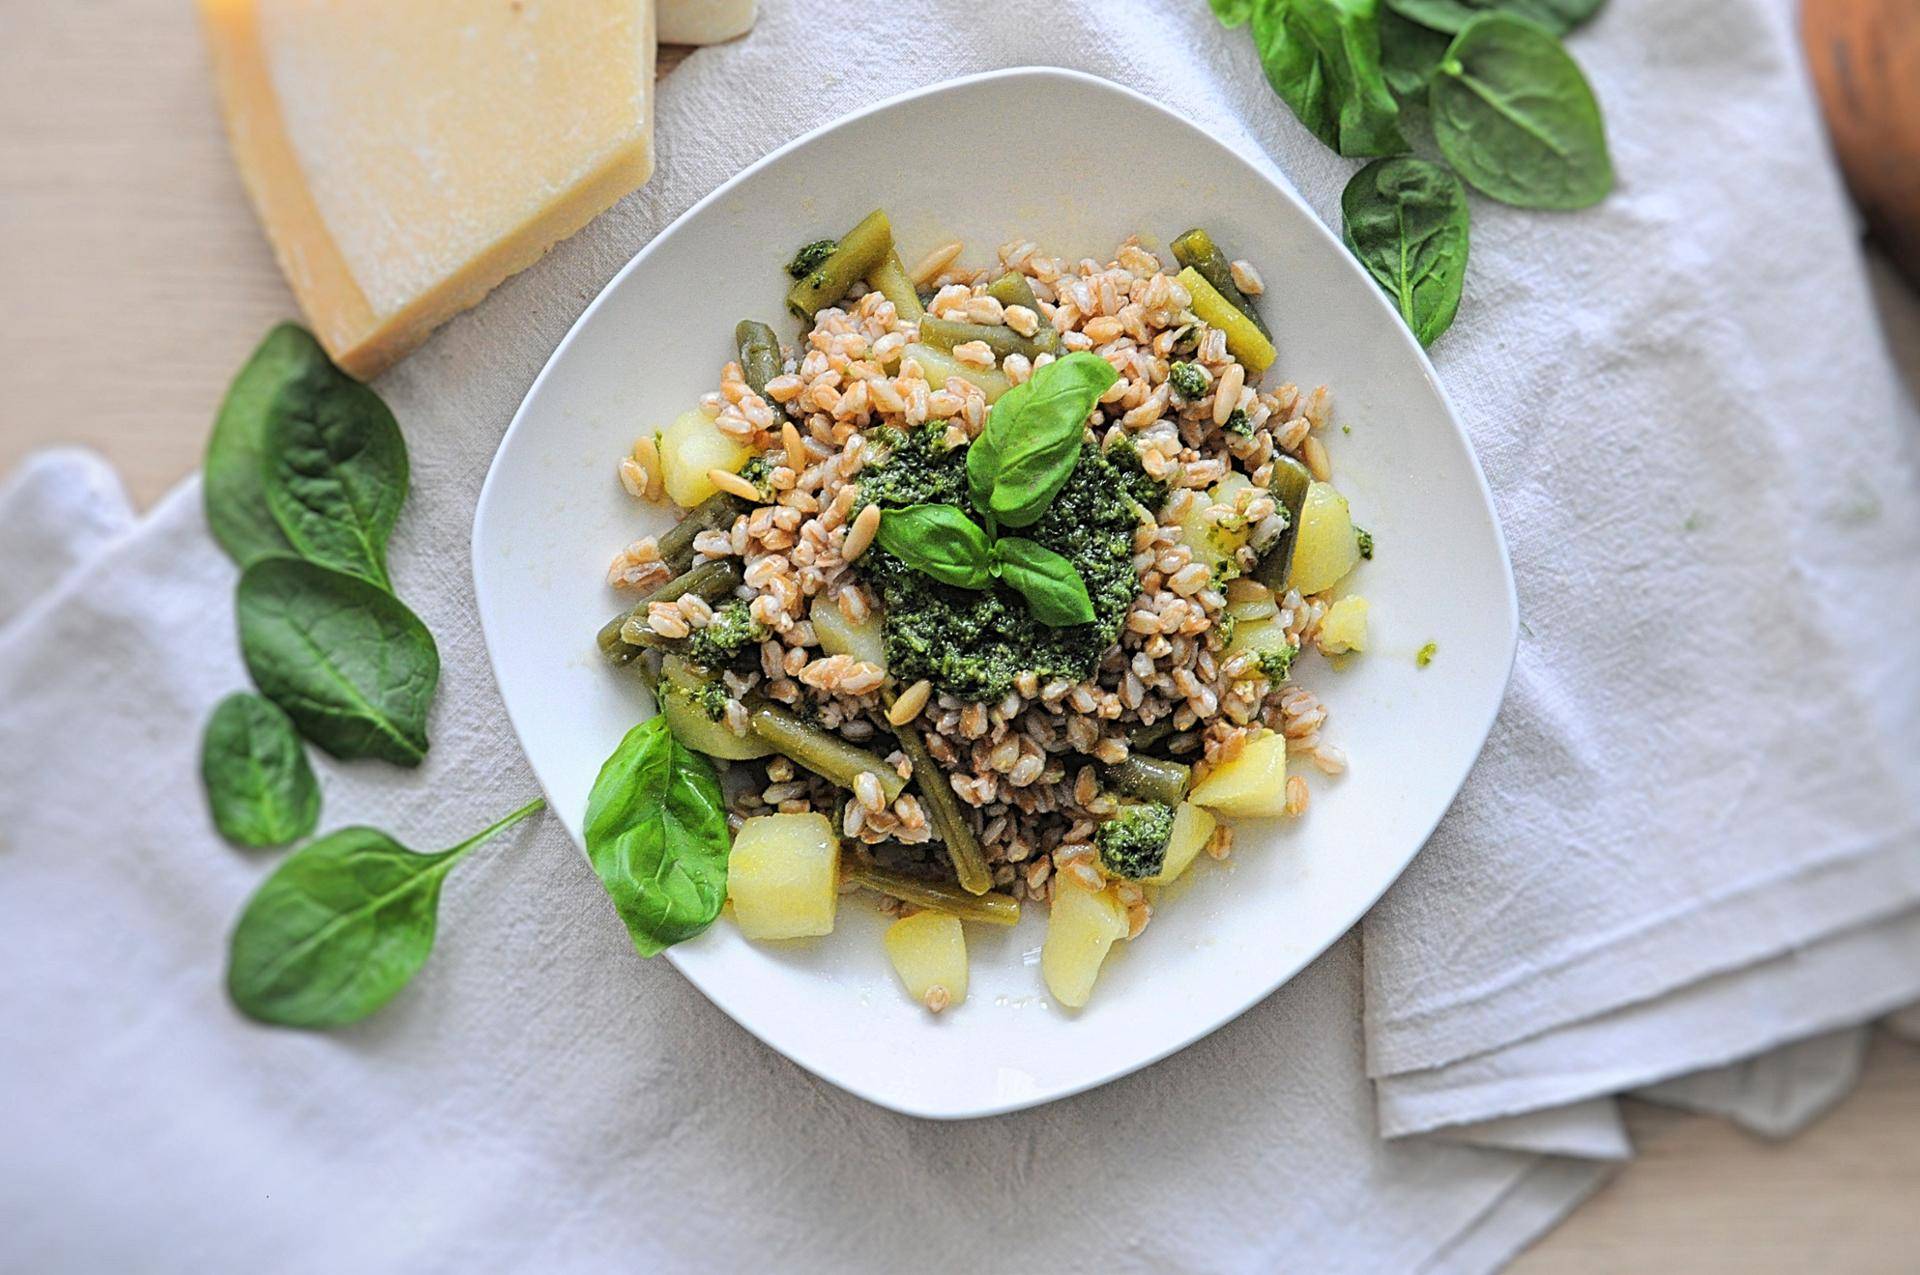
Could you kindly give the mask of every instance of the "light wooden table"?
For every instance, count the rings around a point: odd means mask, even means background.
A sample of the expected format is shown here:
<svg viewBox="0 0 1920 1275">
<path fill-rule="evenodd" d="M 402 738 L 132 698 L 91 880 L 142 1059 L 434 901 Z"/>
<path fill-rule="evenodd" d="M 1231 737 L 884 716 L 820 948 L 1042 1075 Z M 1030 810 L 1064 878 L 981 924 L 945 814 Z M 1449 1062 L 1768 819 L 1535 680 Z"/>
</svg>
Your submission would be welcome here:
<svg viewBox="0 0 1920 1275">
<path fill-rule="evenodd" d="M 35 446 L 75 442 L 100 449 L 118 466 L 138 503 L 149 504 L 196 464 L 208 424 L 227 380 L 269 324 L 295 313 L 229 161 L 191 13 L 183 0 L 91 0 L 87 3 L 0 3 L 0 474 Z M 1821 1124 L 1786 1146 L 1768 1146 L 1713 1121 L 1629 1103 L 1639 1159 L 1520 1262 L 1528 1274 L 1666 1269 L 1694 1272 L 1920 1271 L 1920 1049 L 1881 1037 L 1859 1090 Z M 1920 324 L 1913 325 L 1907 348 L 1920 353 Z"/>
</svg>

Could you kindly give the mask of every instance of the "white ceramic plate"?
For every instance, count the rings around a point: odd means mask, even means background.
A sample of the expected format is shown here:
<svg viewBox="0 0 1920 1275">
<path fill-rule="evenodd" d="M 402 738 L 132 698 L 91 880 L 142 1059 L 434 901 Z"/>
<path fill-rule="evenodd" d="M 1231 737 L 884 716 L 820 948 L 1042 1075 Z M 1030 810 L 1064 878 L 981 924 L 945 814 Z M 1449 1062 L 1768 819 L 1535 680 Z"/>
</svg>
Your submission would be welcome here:
<svg viewBox="0 0 1920 1275">
<path fill-rule="evenodd" d="M 1136 231 L 1155 248 L 1196 223 L 1263 270 L 1279 362 L 1269 377 L 1333 386 L 1340 430 L 1329 431 L 1336 480 L 1381 548 L 1345 585 L 1372 599 L 1372 650 L 1337 671 L 1310 655 L 1296 676 L 1332 706 L 1330 738 L 1350 752 L 1352 771 L 1336 783 L 1310 773 L 1314 804 L 1305 820 L 1240 823 L 1231 860 L 1199 862 L 1138 941 L 1115 948 L 1088 1008 L 1072 1013 L 1050 1003 L 1037 966 L 1043 924 L 1036 916 L 1012 931 L 969 926 L 972 989 L 965 1005 L 934 1018 L 901 993 L 881 948 L 882 916 L 859 902 L 843 905 L 835 934 L 821 940 L 749 945 L 727 919 L 667 955 L 695 985 L 751 1032 L 824 1079 L 900 1112 L 951 1119 L 1007 1111 L 1075 1093 L 1149 1064 L 1225 1023 L 1282 985 L 1353 924 L 1407 865 L 1452 800 L 1483 743 L 1503 693 L 1516 643 L 1516 601 L 1505 548 L 1483 477 L 1426 359 L 1380 292 L 1295 194 L 1179 116 L 1114 83 L 1063 70 L 1028 68 L 953 80 L 870 108 L 773 152 L 689 210 L 620 271 L 557 348 L 508 429 L 479 500 L 472 547 L 484 635 L 512 722 L 555 810 L 578 842 L 588 791 L 604 758 L 652 704 L 637 682 L 602 665 L 592 635 L 622 602 L 604 583 L 605 564 L 619 546 L 670 521 L 627 497 L 615 478 L 616 463 L 641 429 L 665 422 L 715 386 L 739 317 L 797 329 L 783 310 L 783 263 L 795 245 L 843 230 L 884 199 L 906 259 L 952 236 L 967 241 L 967 260 L 990 261 L 996 244 L 1025 235 L 1055 254 L 1103 259 Z M 1108 135 L 1129 138 L 1123 154 L 1062 145 L 1033 120 L 1099 119 Z M 954 148 L 952 120 L 993 144 Z M 609 907 L 581 917 L 582 924 L 618 925 Z M 1437 641 L 1432 667 L 1416 668 L 1416 650 Z"/>
</svg>

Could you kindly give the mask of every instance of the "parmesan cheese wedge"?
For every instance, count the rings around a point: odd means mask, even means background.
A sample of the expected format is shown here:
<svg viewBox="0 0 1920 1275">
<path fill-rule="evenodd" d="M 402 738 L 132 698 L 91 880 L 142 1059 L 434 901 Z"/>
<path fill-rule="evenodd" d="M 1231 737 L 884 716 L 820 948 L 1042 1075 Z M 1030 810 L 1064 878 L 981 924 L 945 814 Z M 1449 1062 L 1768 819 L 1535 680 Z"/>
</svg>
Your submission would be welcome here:
<svg viewBox="0 0 1920 1275">
<path fill-rule="evenodd" d="M 363 380 L 383 371 L 459 312 L 646 180 L 652 171 L 654 0 L 335 0 L 198 0 L 232 145 L 245 185 L 310 326 L 338 365 Z"/>
<path fill-rule="evenodd" d="M 706 45 L 733 39 L 751 28 L 757 15 L 757 0 L 658 0 L 659 40 L 664 43 Z"/>
</svg>

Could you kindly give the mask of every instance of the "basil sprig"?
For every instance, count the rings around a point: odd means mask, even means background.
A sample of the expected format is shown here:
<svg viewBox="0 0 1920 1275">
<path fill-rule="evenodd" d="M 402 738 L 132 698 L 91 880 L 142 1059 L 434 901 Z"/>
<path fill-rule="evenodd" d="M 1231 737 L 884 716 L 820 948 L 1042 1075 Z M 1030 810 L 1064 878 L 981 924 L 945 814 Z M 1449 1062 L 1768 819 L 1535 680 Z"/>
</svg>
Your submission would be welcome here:
<svg viewBox="0 0 1920 1275">
<path fill-rule="evenodd" d="M 256 1020 L 289 1027 L 326 1028 L 358 1021 L 382 1007 L 408 983 L 430 956 L 437 924 L 437 907 L 444 877 L 474 848 L 546 806 L 537 799 L 451 849 L 430 854 L 412 852 L 386 833 L 367 827 L 349 827 L 327 835 L 295 852 L 257 889 L 244 908 L 231 938 L 227 976 L 228 991 L 237 1007 Z"/>
<path fill-rule="evenodd" d="M 958 506 L 946 504 L 917 504 L 885 511 L 876 536 L 881 547 L 917 571 L 958 588 L 984 591 L 996 577 L 1020 593 L 1039 622 L 1054 627 L 1090 623 L 1095 617 L 1086 584 L 1067 558 L 1029 538 L 996 535 L 1000 526 L 1025 527 L 1039 520 L 1073 472 L 1081 452 L 1086 423 L 1102 395 L 1117 381 L 1117 373 L 1105 360 L 1087 352 L 1077 352 L 1038 368 L 1027 381 L 1004 394 L 992 408 L 982 434 L 967 448 L 966 467 L 969 500 L 987 523 L 986 530 Z"/>
<path fill-rule="evenodd" d="M 1117 382 L 1117 373 L 1103 358 L 1082 350 L 1037 368 L 1028 380 L 1006 392 L 993 406 L 982 435 L 986 448 L 970 447 L 968 459 L 969 494 L 978 509 L 1002 526 L 1025 527 L 1038 520 L 1070 477 L 1079 457 L 1086 422 L 1102 395 Z M 987 492 L 987 505 L 981 506 L 980 492 Z"/>
<path fill-rule="evenodd" d="M 640 955 L 649 957 L 705 931 L 718 916 L 725 901 L 730 841 L 723 794 L 710 761 L 677 741 L 663 716 L 655 716 L 631 729 L 602 768 L 590 793 L 583 832 L 588 856 Z"/>
</svg>

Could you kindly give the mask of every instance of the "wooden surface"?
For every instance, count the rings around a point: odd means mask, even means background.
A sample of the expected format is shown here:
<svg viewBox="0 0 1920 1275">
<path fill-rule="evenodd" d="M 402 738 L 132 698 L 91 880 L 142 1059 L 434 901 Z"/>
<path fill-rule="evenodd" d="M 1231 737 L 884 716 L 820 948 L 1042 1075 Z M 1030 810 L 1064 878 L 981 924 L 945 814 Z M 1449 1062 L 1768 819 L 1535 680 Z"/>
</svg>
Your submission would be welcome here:
<svg viewBox="0 0 1920 1275">
<path fill-rule="evenodd" d="M 211 414 L 230 375 L 270 323 L 293 315 L 292 304 L 230 167 L 190 9 L 184 0 L 98 0 L 46 4 L 0 3 L 0 474 L 29 449 L 56 442 L 93 445 L 115 462 L 140 505 L 149 504 L 196 464 Z M 1630 1103 L 1639 1159 L 1529 1254 L 1516 1269 L 1532 1274 L 1647 1270 L 1822 1273 L 1920 1270 L 1920 1048 L 1881 1038 L 1858 1091 L 1816 1128 L 1783 1147 L 1764 1144 L 1714 1121 Z M 1904 315 L 1910 366 L 1920 370 L 1920 327 Z"/>
<path fill-rule="evenodd" d="M 1837 157 L 1873 234 L 1916 287 L 1920 287 L 1920 0 L 1801 0 L 1801 30 L 1811 76 L 1821 100 Z"/>
</svg>

